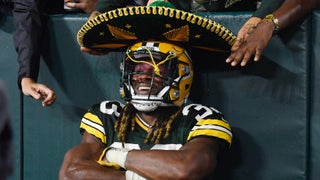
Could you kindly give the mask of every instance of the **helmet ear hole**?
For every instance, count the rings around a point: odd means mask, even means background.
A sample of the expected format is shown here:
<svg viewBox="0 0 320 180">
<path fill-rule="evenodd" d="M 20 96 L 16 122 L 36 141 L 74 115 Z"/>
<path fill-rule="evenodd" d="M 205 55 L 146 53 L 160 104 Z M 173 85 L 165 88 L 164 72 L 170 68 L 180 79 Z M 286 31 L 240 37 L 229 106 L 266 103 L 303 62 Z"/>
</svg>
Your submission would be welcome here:
<svg viewBox="0 0 320 180">
<path fill-rule="evenodd" d="M 170 101 L 171 103 L 178 100 L 179 99 L 181 94 L 180 93 L 179 87 L 177 83 L 174 82 L 171 86 L 170 90 L 169 91 L 169 95 Z"/>
<path fill-rule="evenodd" d="M 177 98 L 176 99 L 180 97 L 180 92 L 177 90 L 175 90 L 172 94 L 173 98 Z"/>
<path fill-rule="evenodd" d="M 183 75 L 186 75 L 190 73 L 190 69 L 189 66 L 183 66 L 181 69 Z"/>
</svg>

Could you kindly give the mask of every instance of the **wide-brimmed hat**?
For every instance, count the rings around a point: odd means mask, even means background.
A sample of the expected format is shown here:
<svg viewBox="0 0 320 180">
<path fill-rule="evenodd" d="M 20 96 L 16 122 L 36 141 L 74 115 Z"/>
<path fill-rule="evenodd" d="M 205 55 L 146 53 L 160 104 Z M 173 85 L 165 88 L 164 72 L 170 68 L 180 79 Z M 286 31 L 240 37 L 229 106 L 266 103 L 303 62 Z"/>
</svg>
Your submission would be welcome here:
<svg viewBox="0 0 320 180">
<path fill-rule="evenodd" d="M 236 36 L 227 28 L 215 21 L 195 14 L 176 9 L 171 7 L 159 6 L 133 6 L 129 7 L 120 8 L 103 13 L 89 20 L 82 26 L 77 35 L 77 39 L 80 46 L 90 48 L 90 49 L 112 51 L 123 50 L 138 41 L 149 41 L 151 40 L 162 41 L 179 45 L 187 49 L 190 48 L 195 48 L 218 52 L 223 52 L 230 51 L 231 46 L 236 41 Z"/>
</svg>

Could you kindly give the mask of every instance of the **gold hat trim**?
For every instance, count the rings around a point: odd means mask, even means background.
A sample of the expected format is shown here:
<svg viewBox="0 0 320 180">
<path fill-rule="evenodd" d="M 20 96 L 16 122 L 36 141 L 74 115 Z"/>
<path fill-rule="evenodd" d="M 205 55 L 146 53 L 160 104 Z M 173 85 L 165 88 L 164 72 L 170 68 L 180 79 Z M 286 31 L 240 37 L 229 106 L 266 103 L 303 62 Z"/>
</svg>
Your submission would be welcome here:
<svg viewBox="0 0 320 180">
<path fill-rule="evenodd" d="M 78 32 L 77 36 L 77 40 L 80 46 L 84 46 L 83 39 L 85 34 L 97 25 L 103 22 L 107 22 L 112 19 L 124 16 L 134 15 L 147 14 L 151 14 L 164 16 L 168 16 L 172 18 L 180 19 L 202 27 L 216 34 L 226 41 L 229 45 L 233 45 L 236 39 L 236 37 L 231 31 L 220 24 L 210 19 L 203 17 L 187 12 L 176 9 L 166 7 L 152 6 L 130 6 L 132 7 L 120 8 L 116 9 L 99 15 L 94 18 L 87 21 L 81 28 Z M 168 31 L 167 36 L 171 33 Z M 129 35 L 130 33 L 128 30 L 127 32 Z M 188 38 L 190 37 L 185 37 Z"/>
</svg>

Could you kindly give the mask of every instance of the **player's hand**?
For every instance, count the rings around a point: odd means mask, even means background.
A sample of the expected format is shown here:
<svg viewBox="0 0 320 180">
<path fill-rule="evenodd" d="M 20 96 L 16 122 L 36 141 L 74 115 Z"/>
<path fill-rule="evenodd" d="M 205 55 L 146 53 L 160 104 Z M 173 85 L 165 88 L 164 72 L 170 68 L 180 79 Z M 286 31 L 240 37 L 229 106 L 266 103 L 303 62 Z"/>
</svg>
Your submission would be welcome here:
<svg viewBox="0 0 320 180">
<path fill-rule="evenodd" d="M 261 20 L 258 24 L 247 36 L 246 39 L 241 41 L 240 44 L 233 48 L 232 46 L 231 51 L 231 53 L 229 57 L 228 57 L 226 61 L 227 63 L 231 63 L 232 66 L 236 66 L 240 63 L 241 66 L 245 66 L 253 55 L 254 57 L 254 61 L 258 61 L 259 60 L 261 56 L 263 51 L 268 44 L 270 40 L 272 37 L 274 29 L 275 28 L 273 23 L 271 22 Z"/>
<path fill-rule="evenodd" d="M 71 8 L 76 8 L 81 9 L 85 12 L 88 13 L 92 13 L 96 8 L 98 1 L 99 0 L 64 0 L 66 4 L 66 6 L 70 7 Z"/>
<path fill-rule="evenodd" d="M 38 100 L 42 100 L 42 106 L 48 106 L 55 102 L 56 97 L 55 93 L 50 88 L 43 84 L 37 83 L 30 78 L 23 78 L 21 82 L 22 91 L 24 95 L 33 97 L 34 99 Z"/>
</svg>

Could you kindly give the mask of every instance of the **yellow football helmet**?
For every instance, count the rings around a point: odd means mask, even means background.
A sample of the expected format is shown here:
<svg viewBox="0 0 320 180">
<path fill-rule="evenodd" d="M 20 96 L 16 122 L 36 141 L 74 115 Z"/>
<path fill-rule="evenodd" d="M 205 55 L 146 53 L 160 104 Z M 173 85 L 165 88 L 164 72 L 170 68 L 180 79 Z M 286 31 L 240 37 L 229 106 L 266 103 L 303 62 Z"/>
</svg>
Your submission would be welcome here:
<svg viewBox="0 0 320 180">
<path fill-rule="evenodd" d="M 126 56 L 121 64 L 120 68 L 122 73 L 121 79 L 120 92 L 122 98 L 127 101 L 131 102 L 138 111 L 152 111 L 161 106 L 181 106 L 186 102 L 190 92 L 193 78 L 193 68 L 191 60 L 185 49 L 182 48 L 176 45 L 164 42 L 154 41 L 146 41 L 142 42 L 139 42 L 129 47 L 126 53 Z M 136 74 L 146 74 L 143 72 L 136 72 L 135 67 L 142 62 L 153 67 L 153 72 L 149 73 L 148 74 L 152 78 L 149 93 L 146 95 L 136 94 L 132 82 L 132 77 Z M 161 90 L 159 90 L 157 94 L 151 94 L 151 89 L 152 89 L 155 77 L 162 78 L 163 85 Z"/>
</svg>

